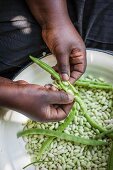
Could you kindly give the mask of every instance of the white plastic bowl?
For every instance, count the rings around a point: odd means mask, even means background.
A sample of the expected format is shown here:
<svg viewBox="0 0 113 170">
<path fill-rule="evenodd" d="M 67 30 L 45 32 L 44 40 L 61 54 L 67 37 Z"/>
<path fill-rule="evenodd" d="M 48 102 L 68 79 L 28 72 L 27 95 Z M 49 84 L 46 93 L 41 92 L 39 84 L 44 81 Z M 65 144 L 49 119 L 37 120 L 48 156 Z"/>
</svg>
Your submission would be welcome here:
<svg viewBox="0 0 113 170">
<path fill-rule="evenodd" d="M 17 139 L 16 134 L 22 127 L 22 123 L 26 121 L 27 119 L 26 117 L 21 114 L 10 110 L 4 114 L 1 114 L 0 125 L 0 170 L 21 170 L 23 166 L 27 164 L 30 160 L 28 154 L 27 156 L 25 150 L 24 146 L 24 143 L 22 139 Z M 86 71 L 84 75 L 89 74 L 94 76 L 97 78 L 101 77 L 105 79 L 107 81 L 112 83 L 113 85 L 113 56 L 109 54 L 104 52 L 91 50 L 87 50 L 87 67 Z M 47 83 L 50 83 L 51 81 L 50 75 L 43 70 L 35 64 L 32 64 L 23 70 L 15 79 L 16 80 L 25 80 L 29 82 L 30 83 L 42 84 L 43 85 Z M 51 55 L 41 59 L 44 61 L 48 64 L 52 66 L 55 65 L 56 61 L 54 57 Z M 34 170 L 34 167 L 30 167 L 29 170 Z"/>
</svg>

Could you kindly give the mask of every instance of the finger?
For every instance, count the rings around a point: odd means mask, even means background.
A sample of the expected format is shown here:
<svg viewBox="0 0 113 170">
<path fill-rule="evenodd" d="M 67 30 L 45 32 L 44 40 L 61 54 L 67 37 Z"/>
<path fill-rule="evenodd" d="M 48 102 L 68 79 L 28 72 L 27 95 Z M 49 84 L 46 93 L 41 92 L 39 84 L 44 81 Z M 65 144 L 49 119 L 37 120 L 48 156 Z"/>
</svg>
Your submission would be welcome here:
<svg viewBox="0 0 113 170">
<path fill-rule="evenodd" d="M 73 48 L 71 52 L 70 57 L 73 58 L 73 56 L 80 57 L 80 56 L 84 56 L 85 59 L 86 55 L 86 51 L 85 48 L 80 49 L 78 48 Z"/>
<path fill-rule="evenodd" d="M 56 110 L 59 106 L 60 105 L 55 104 L 53 105 Z"/>
<path fill-rule="evenodd" d="M 54 85 L 50 84 L 46 84 L 44 87 L 49 90 L 58 91 L 58 90 Z"/>
<path fill-rule="evenodd" d="M 61 106 L 55 108 L 54 106 L 51 107 L 52 111 L 51 109 L 52 120 L 55 121 L 59 121 L 65 119 L 70 111 L 73 105 L 73 103 L 72 103 L 70 104 L 69 104 Z M 55 109 L 56 109 L 56 110 L 55 111 Z"/>
<path fill-rule="evenodd" d="M 59 107 L 55 109 L 52 105 L 51 107 L 51 111 L 49 115 L 49 119 L 52 121 L 59 121 L 65 119 L 67 115 L 64 111 L 65 110 L 63 110 Z"/>
<path fill-rule="evenodd" d="M 48 89 L 53 85 L 49 84 L 46 84 L 43 86 L 47 89 Z"/>
<path fill-rule="evenodd" d="M 69 81 L 72 83 L 73 83 L 78 79 L 79 79 L 82 74 L 83 74 L 85 70 L 85 66 L 82 64 L 79 64 L 71 66 L 71 70 L 70 68 L 71 72 L 71 73 Z"/>
<path fill-rule="evenodd" d="M 84 63 L 85 59 L 85 51 L 84 50 L 80 51 L 79 49 L 75 49 L 75 48 L 71 51 L 70 58 L 70 62 L 71 64 L 75 64 Z"/>
<path fill-rule="evenodd" d="M 67 54 L 63 55 L 65 54 L 56 56 L 58 65 L 58 69 L 61 77 L 63 79 L 61 80 L 67 81 L 69 79 L 70 73 L 70 68 L 69 59 L 69 55 Z"/>
<path fill-rule="evenodd" d="M 59 91 L 58 90 L 54 85 L 53 87 L 52 85 L 51 90 L 55 91 Z"/>
<path fill-rule="evenodd" d="M 56 63 L 56 65 L 52 67 L 57 73 L 58 71 L 58 65 Z"/>
<path fill-rule="evenodd" d="M 72 49 L 70 56 L 72 58 L 74 57 L 72 56 L 81 57 L 79 56 L 84 56 L 85 54 L 85 52 L 83 51 L 78 50 L 80 49 Z"/>
<path fill-rule="evenodd" d="M 47 99 L 49 104 L 68 104 L 73 102 L 74 98 L 74 96 L 70 94 L 68 94 L 62 91 L 50 91 L 48 94 L 48 98 Z"/>
<path fill-rule="evenodd" d="M 70 58 L 70 64 L 73 65 L 78 64 L 82 64 L 83 62 L 83 57 L 81 56 L 76 56 L 72 58 Z"/>
<path fill-rule="evenodd" d="M 23 80 L 17 80 L 19 81 L 15 81 L 15 83 L 20 84 L 29 84 L 29 83 Z"/>
<path fill-rule="evenodd" d="M 86 61 L 85 52 L 83 51 L 78 50 L 78 52 L 75 48 L 75 50 L 72 50 L 72 52 L 70 56 L 70 61 L 71 67 L 70 71 L 71 69 L 70 79 L 68 80 L 72 83 L 73 83 L 79 78 L 80 78 L 81 75 L 85 72 L 86 66 Z"/>
<path fill-rule="evenodd" d="M 83 73 L 77 71 L 73 71 L 71 74 L 70 79 L 69 80 L 71 84 L 72 82 L 72 84 L 77 80 L 80 78 Z"/>
<path fill-rule="evenodd" d="M 70 111 L 73 105 L 73 103 L 70 104 L 64 105 L 61 106 L 61 107 L 64 111 L 67 115 Z"/>
<path fill-rule="evenodd" d="M 82 73 L 83 74 L 85 70 L 85 68 L 84 64 L 80 64 L 82 63 L 74 65 L 73 69 L 75 70 L 73 71 L 77 71 Z"/>
</svg>

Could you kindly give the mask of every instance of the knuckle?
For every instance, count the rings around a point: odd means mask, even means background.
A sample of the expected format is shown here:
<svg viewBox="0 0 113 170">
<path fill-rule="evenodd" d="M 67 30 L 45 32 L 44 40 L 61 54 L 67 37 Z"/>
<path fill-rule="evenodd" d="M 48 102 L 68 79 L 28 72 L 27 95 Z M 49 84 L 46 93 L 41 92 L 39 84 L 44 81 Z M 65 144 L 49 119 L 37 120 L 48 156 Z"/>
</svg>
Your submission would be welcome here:
<svg viewBox="0 0 113 170">
<path fill-rule="evenodd" d="M 80 57 L 81 61 L 84 61 L 84 53 L 82 52 Z"/>
<path fill-rule="evenodd" d="M 68 95 L 66 93 L 62 92 L 61 94 L 60 92 L 60 101 L 68 101 L 69 99 Z"/>
<path fill-rule="evenodd" d="M 80 52 L 80 49 L 78 48 L 72 48 L 71 54 L 72 53 L 74 55 L 76 55 L 77 52 Z"/>
</svg>

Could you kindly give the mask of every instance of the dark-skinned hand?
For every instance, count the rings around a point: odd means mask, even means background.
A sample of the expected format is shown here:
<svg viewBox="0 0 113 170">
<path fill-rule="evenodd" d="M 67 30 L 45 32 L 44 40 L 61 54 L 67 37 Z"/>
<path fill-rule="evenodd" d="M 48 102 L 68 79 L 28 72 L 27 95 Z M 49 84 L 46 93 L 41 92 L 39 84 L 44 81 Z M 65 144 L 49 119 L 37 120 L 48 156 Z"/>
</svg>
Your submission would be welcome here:
<svg viewBox="0 0 113 170">
<path fill-rule="evenodd" d="M 17 111 L 22 113 L 30 118 L 31 118 L 36 121 L 46 122 L 55 121 L 59 121 L 63 119 L 65 119 L 71 108 L 72 107 L 73 97 L 72 95 L 69 95 L 63 91 L 59 91 L 54 87 L 50 85 L 46 85 L 45 87 L 37 85 L 31 84 L 26 83 L 28 82 L 22 81 L 15 81 L 17 82 L 10 81 L 6 81 L 6 84 L 4 81 L 3 87 L 1 86 L 2 93 L 1 91 L 1 93 L 2 99 L 0 103 L 0 105 Z M 7 88 L 7 92 L 6 90 Z"/>
<path fill-rule="evenodd" d="M 59 72 L 63 80 L 68 80 L 72 83 L 78 79 L 84 72 L 86 67 L 86 55 L 85 46 L 83 41 L 73 25 L 72 24 L 70 20 L 66 20 L 65 22 L 57 24 L 58 25 L 53 26 L 49 26 L 44 29 L 42 29 L 42 35 L 44 40 L 51 51 L 55 56 L 57 60 L 57 64 L 54 68 L 55 70 Z"/>
</svg>

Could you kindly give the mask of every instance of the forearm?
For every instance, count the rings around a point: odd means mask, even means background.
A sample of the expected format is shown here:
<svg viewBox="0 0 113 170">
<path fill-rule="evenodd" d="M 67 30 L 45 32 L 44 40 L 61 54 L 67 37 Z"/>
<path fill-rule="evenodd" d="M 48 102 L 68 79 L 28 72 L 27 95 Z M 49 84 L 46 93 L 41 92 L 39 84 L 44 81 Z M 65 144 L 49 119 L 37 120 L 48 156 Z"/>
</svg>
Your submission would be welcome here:
<svg viewBox="0 0 113 170">
<path fill-rule="evenodd" d="M 27 3 L 31 11 L 35 18 L 41 26 L 42 27 L 44 28 L 54 26 L 55 28 L 60 21 L 60 24 L 63 24 L 65 21 L 70 20 L 68 14 L 67 6 L 66 1 L 67 0 L 26 0 Z"/>
<path fill-rule="evenodd" d="M 16 90 L 15 92 L 14 88 L 15 84 L 12 80 L 1 77 L 0 78 L 0 106 L 11 108 L 12 106 L 12 105 L 14 98 Z"/>
<path fill-rule="evenodd" d="M 7 78 L 1 77 L 0 78 L 0 85 L 4 83 L 6 84 L 7 83 L 13 83 L 13 81 Z"/>
</svg>

